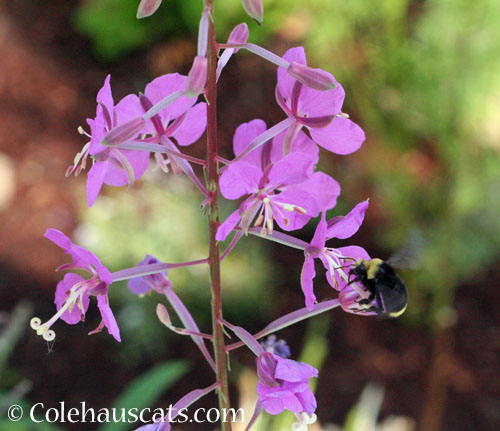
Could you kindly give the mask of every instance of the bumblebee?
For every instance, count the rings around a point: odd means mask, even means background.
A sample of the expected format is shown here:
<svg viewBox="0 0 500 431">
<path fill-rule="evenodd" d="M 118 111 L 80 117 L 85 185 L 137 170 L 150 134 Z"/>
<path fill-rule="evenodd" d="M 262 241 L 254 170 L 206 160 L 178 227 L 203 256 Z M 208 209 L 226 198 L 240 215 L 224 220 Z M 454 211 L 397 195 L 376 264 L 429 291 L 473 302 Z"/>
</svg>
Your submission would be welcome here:
<svg viewBox="0 0 500 431">
<path fill-rule="evenodd" d="M 396 273 L 393 267 L 388 263 L 380 259 L 376 259 L 366 260 L 358 259 L 349 273 L 352 278 L 349 283 L 358 282 L 370 293 L 369 297 L 358 302 L 359 306 L 364 306 L 366 311 L 371 311 L 376 312 L 379 316 L 393 318 L 400 316 L 406 310 L 408 301 L 408 292 L 406 286 Z M 376 302 L 376 306 L 372 305 L 374 299 Z"/>
</svg>

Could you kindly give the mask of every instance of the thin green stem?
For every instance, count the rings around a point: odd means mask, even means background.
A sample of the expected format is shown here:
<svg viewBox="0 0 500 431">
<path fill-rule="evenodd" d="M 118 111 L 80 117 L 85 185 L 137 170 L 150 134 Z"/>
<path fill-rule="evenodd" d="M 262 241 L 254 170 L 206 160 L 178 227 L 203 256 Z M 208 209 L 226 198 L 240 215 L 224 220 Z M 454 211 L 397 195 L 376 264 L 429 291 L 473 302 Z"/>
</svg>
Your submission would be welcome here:
<svg viewBox="0 0 500 431">
<path fill-rule="evenodd" d="M 216 69 L 218 49 L 216 39 L 213 6 L 213 0 L 205 0 L 205 6 L 209 11 L 208 47 L 207 52 L 208 67 L 207 74 L 207 86 L 206 97 L 208 102 L 207 111 L 207 160 L 208 202 L 209 244 L 209 259 L 211 292 L 212 298 L 211 302 L 214 352 L 217 378 L 220 385 L 218 390 L 219 406 L 221 410 L 230 408 L 226 356 L 222 319 L 222 304 L 220 274 L 220 256 L 219 247 L 215 237 L 219 222 L 218 192 L 219 182 L 217 139 Z M 230 422 L 221 422 L 221 431 L 231 431 L 232 427 Z"/>
</svg>

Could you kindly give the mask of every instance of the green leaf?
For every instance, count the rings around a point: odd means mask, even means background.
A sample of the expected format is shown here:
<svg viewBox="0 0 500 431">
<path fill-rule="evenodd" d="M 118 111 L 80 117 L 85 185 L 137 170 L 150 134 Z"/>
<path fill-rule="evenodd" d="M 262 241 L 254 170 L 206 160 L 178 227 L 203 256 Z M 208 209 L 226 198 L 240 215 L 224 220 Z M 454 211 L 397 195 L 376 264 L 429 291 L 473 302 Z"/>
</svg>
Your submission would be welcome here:
<svg viewBox="0 0 500 431">
<path fill-rule="evenodd" d="M 128 410 L 134 408 L 139 411 L 147 407 L 151 408 L 153 403 L 159 398 L 161 394 L 184 376 L 190 368 L 186 361 L 169 361 L 156 366 L 141 375 L 131 382 L 121 395 L 114 402 L 112 408 Z M 99 431 L 123 431 L 139 425 L 123 422 L 121 423 L 105 423 L 98 428 Z"/>
</svg>

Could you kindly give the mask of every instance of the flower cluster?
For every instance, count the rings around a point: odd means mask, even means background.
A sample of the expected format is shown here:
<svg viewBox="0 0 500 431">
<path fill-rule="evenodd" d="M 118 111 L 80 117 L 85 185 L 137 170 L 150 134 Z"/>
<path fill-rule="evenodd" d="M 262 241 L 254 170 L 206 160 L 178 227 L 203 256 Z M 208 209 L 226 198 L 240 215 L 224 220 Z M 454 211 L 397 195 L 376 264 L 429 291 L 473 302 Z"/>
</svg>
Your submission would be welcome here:
<svg viewBox="0 0 500 431">
<path fill-rule="evenodd" d="M 294 323 L 340 306 L 346 311 L 368 315 L 374 314 L 375 300 L 359 278 L 352 277 L 353 268 L 371 258 L 363 248 L 353 245 L 334 248 L 325 246 L 328 240 L 350 238 L 361 227 L 369 201 L 360 202 L 346 215 L 327 219 L 326 212 L 335 207 L 341 190 L 338 181 L 317 169 L 321 149 L 341 155 L 349 154 L 359 149 L 365 138 L 363 131 L 341 110 L 346 92 L 329 72 L 308 67 L 303 47 L 292 48 L 281 57 L 248 42 L 249 33 L 246 24 L 237 25 L 225 44 L 213 44 L 209 39 L 209 28 L 214 32 L 212 2 L 205 2 L 200 21 L 197 53 L 188 76 L 172 73 L 153 79 L 141 93 L 127 95 L 115 105 L 108 76 L 98 94 L 95 118 L 86 119 L 90 131 L 79 130 L 90 139 L 66 172 L 78 174 L 92 161 L 87 178 L 87 201 L 89 208 L 94 204 L 104 184 L 115 186 L 131 185 L 147 171 L 152 159 L 162 171 L 186 175 L 201 192 L 201 206 L 208 208 L 211 240 L 210 257 L 179 263 L 165 263 L 149 255 L 135 267 L 111 273 L 94 254 L 74 244 L 61 232 L 50 228 L 45 235 L 72 257 L 73 263 L 60 266 L 58 270 L 80 270 L 89 275 L 87 279 L 71 271 L 57 285 L 55 297 L 57 313 L 43 324 L 39 318 L 32 319 L 31 326 L 49 342 L 56 337 L 51 325 L 60 318 L 71 325 L 83 321 L 92 296 L 96 297 L 102 320 L 92 334 L 105 328 L 119 342 L 121 333 L 109 305 L 108 292 L 113 281 L 129 280 L 128 286 L 133 295 L 142 296 L 155 292 L 170 304 L 182 323 L 181 329 L 172 324 L 166 307 L 162 303 L 157 306 L 157 317 L 168 329 L 191 338 L 216 374 L 216 381 L 212 386 L 192 391 L 177 402 L 176 409 L 185 408 L 214 390 L 219 390 L 221 403 L 226 403 L 224 380 L 226 353 L 245 344 L 256 356 L 257 388 L 257 407 L 249 427 L 262 410 L 274 415 L 289 409 L 298 419 L 291 429 L 305 431 L 315 420 L 316 401 L 308 380 L 318 376 L 318 370 L 307 364 L 290 359 L 291 353 L 287 344 L 273 335 L 260 344 L 257 340 Z M 166 270 L 193 265 L 210 265 L 211 272 L 246 234 L 251 234 L 301 250 L 305 257 L 299 282 L 305 297 L 305 307 L 278 318 L 255 335 L 222 319 L 220 287 L 212 290 L 214 323 L 213 334 L 203 333 L 174 289 Z M 262 119 L 254 119 L 238 126 L 233 137 L 234 159 L 226 160 L 218 156 L 210 131 L 216 127 L 214 105 L 210 105 L 211 91 L 231 57 L 243 48 L 277 66 L 276 102 L 287 117 L 269 128 Z M 327 282 L 339 294 L 337 299 L 318 302 L 313 286 L 316 259 L 320 260 L 326 271 Z M 184 152 L 204 134 L 208 124 L 209 130 L 207 160 L 202 160 Z M 217 191 L 228 200 L 240 200 L 238 207 L 220 224 L 218 218 Z M 320 217 L 313 237 L 309 243 L 290 235 L 316 217 Z M 262 0 L 242 0 L 243 7 L 252 18 L 259 22 L 264 18 Z M 137 15 L 140 19 L 150 15 L 160 6 L 161 0 L 141 0 Z M 240 341 L 230 346 L 224 346 L 224 327 L 234 332 Z M 220 258 L 217 241 L 223 241 L 233 233 L 233 239 Z M 166 422 L 144 426 L 144 430 L 170 430 L 170 424 Z M 214 357 L 205 345 L 207 340 L 214 345 Z M 205 178 L 195 171 L 193 165 L 201 165 Z M 207 64 L 223 49 L 217 63 Z M 207 101 L 198 100 L 201 94 Z"/>
</svg>

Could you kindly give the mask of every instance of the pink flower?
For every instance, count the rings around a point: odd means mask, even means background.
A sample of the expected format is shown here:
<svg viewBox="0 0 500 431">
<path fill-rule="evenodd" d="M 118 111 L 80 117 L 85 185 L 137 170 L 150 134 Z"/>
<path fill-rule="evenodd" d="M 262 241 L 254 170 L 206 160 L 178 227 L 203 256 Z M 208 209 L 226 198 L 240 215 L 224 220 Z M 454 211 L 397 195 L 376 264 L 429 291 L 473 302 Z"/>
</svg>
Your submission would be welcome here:
<svg viewBox="0 0 500 431">
<path fill-rule="evenodd" d="M 368 207 L 368 201 L 363 201 L 355 206 L 345 217 L 336 217 L 327 222 L 323 213 L 320 221 L 316 229 L 314 236 L 309 245 L 305 250 L 305 259 L 301 276 L 301 286 L 305 297 L 306 307 L 311 310 L 316 299 L 313 289 L 313 280 L 316 274 L 314 267 L 314 259 L 319 258 L 327 271 L 327 279 L 330 285 L 341 292 L 348 286 L 349 282 L 348 271 L 343 271 L 343 267 L 353 265 L 357 259 L 370 259 L 369 255 L 363 248 L 356 246 L 341 247 L 337 249 L 325 247 L 326 241 L 333 238 L 344 239 L 348 238 L 356 233 L 363 221 L 365 212 Z M 351 284 L 348 288 L 352 289 L 355 287 Z"/>
<path fill-rule="evenodd" d="M 195 104 L 196 98 L 182 96 L 153 116 L 145 129 L 152 135 L 147 141 L 163 145 L 171 151 L 178 152 L 176 144 L 180 146 L 189 146 L 198 140 L 206 129 L 206 103 Z M 140 98 L 144 111 L 146 111 L 172 94 L 186 89 L 187 77 L 179 74 L 166 74 L 155 79 L 145 87 L 145 94 Z M 171 164 L 174 173 L 193 171 L 188 162 L 183 159 L 168 155 L 165 160 L 160 153 L 155 153 L 155 157 L 158 164 L 163 170 L 167 170 L 167 163 Z"/>
<path fill-rule="evenodd" d="M 128 123 L 133 125 L 131 137 L 138 135 L 142 128 L 142 122 L 138 121 L 144 112 L 137 96 L 129 95 L 124 97 L 115 107 L 110 86 L 110 75 L 108 75 L 103 86 L 97 96 L 96 118 L 86 120 L 90 128 L 90 135 L 81 131 L 90 137 L 90 141 L 76 157 L 75 162 L 67 171 L 67 176 L 73 172 L 77 174 L 85 167 L 89 154 L 93 160 L 93 165 L 88 173 L 87 186 L 87 199 L 89 208 L 93 205 L 104 183 L 113 186 L 129 185 L 145 173 L 149 165 L 149 153 L 144 151 L 135 151 L 109 147 L 102 144 L 105 136 L 112 136 L 115 131 Z"/>
<path fill-rule="evenodd" d="M 318 376 L 318 371 L 313 367 L 305 363 L 282 358 L 279 356 L 270 352 L 265 352 L 260 355 L 257 361 L 257 371 L 259 379 L 257 390 L 259 402 L 267 413 L 274 415 L 282 413 L 286 409 L 298 414 L 305 412 L 309 415 L 313 414 L 316 408 L 316 401 L 314 395 L 309 387 L 309 379 Z"/>
<path fill-rule="evenodd" d="M 91 333 L 100 332 L 105 325 L 109 332 L 117 341 L 121 341 L 119 329 L 109 304 L 108 295 L 108 287 L 113 281 L 111 274 L 107 268 L 102 264 L 97 256 L 85 249 L 76 245 L 63 233 L 55 229 L 48 229 L 45 237 L 52 241 L 72 257 L 73 263 L 60 266 L 58 270 L 72 269 L 82 270 L 90 274 L 90 278 L 86 279 L 74 273 L 67 273 L 56 287 L 55 302 L 58 311 L 52 318 L 42 324 L 39 318 L 33 318 L 31 324 L 38 334 L 49 340 L 55 338 L 55 333 L 49 328 L 60 318 L 69 324 L 75 324 L 84 320 L 90 301 L 90 296 L 96 296 L 98 306 L 102 319 L 101 324 Z"/>
<path fill-rule="evenodd" d="M 365 139 L 364 133 L 360 127 L 346 117 L 341 111 L 345 93 L 341 85 L 337 83 L 335 88 L 327 91 L 321 91 L 305 86 L 290 75 L 289 71 L 281 67 L 278 70 L 278 81 L 276 89 L 276 100 L 287 115 L 295 120 L 291 128 L 295 129 L 294 134 L 304 126 L 308 129 L 313 140 L 319 145 L 330 151 L 339 154 L 348 154 L 357 150 Z M 296 47 L 287 51 L 283 58 L 293 64 L 306 65 L 306 57 L 303 47 Z"/>
<path fill-rule="evenodd" d="M 238 224 L 246 231 L 256 216 L 255 226 L 263 226 L 263 232 L 272 232 L 274 221 L 283 229 L 288 231 L 301 228 L 321 211 L 334 207 L 341 188 L 334 179 L 320 172 L 313 172 L 314 166 L 318 159 L 318 152 L 311 140 L 303 133 L 299 134 L 293 142 L 291 154 L 283 156 L 283 141 L 286 134 L 282 133 L 270 141 L 249 153 L 241 160 L 230 164 L 221 176 L 220 185 L 222 195 L 228 199 L 236 199 L 248 195 L 239 208 L 228 217 L 218 230 L 216 238 L 220 241 L 224 240 Z M 255 137 L 266 131 L 266 124 L 261 120 L 254 120 L 237 127 L 233 142 L 234 151 L 237 156 L 243 152 Z"/>
</svg>

